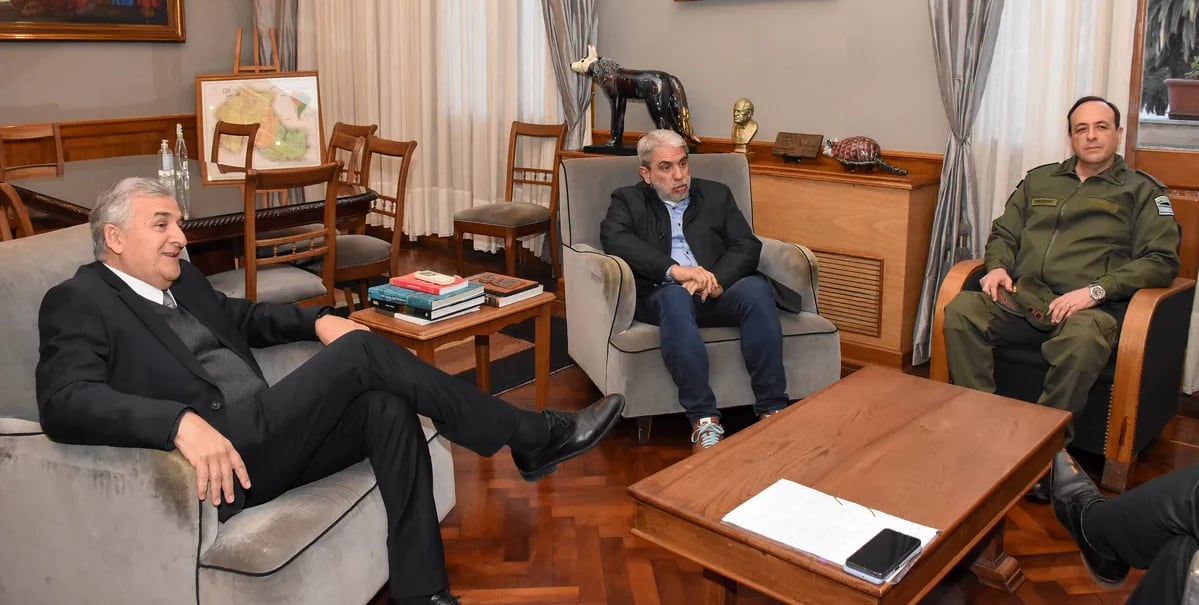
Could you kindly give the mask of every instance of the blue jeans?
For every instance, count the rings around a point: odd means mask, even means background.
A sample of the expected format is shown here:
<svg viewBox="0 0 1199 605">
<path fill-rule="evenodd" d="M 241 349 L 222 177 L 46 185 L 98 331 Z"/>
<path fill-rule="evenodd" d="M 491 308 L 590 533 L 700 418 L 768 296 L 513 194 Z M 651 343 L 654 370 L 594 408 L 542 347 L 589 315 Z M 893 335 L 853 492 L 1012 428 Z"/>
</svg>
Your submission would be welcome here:
<svg viewBox="0 0 1199 605">
<path fill-rule="evenodd" d="M 739 327 L 741 331 L 741 349 L 755 397 L 754 412 L 760 414 L 783 408 L 789 403 L 782 359 L 782 334 L 771 286 L 763 276 L 755 274 L 738 280 L 719 297 L 701 303 L 699 295 L 692 296 L 679 284 L 661 284 L 640 301 L 637 315 L 639 320 L 660 326 L 661 355 L 678 389 L 679 401 L 691 423 L 703 417 L 720 417 L 716 400 L 709 382 L 709 362 L 705 344 L 699 332 L 699 327 Z"/>
</svg>

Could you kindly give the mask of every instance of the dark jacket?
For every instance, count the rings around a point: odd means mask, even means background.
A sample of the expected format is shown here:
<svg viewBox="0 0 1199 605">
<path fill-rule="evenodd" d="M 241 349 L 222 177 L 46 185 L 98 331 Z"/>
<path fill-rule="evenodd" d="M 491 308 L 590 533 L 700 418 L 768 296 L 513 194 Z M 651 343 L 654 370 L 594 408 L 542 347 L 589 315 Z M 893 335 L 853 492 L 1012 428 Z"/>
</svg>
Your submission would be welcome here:
<svg viewBox="0 0 1199 605">
<path fill-rule="evenodd" d="M 173 449 L 174 432 L 181 416 L 189 408 L 230 439 L 258 424 L 251 405 L 228 405 L 214 381 L 147 300 L 135 293 L 100 261 L 80 267 L 75 276 L 47 291 L 39 311 L 40 357 L 36 370 L 36 387 L 41 423 L 47 435 L 56 441 L 84 444 Z M 250 349 L 301 340 L 315 340 L 315 320 L 320 308 L 302 309 L 293 305 L 255 304 L 243 299 L 228 298 L 212 289 L 205 277 L 190 263 L 181 262 L 182 273 L 170 289 L 177 303 L 210 329 L 220 342 L 246 360 L 257 375 L 262 375 Z"/>
<path fill-rule="evenodd" d="M 757 271 L 762 245 L 739 209 L 729 188 L 721 183 L 692 177 L 689 204 L 683 216 L 683 234 L 698 264 L 712 272 L 722 288 L 727 289 L 738 280 Z M 639 301 L 665 280 L 666 270 L 676 262 L 671 258 L 671 231 L 668 212 L 652 187 L 642 182 L 613 191 L 607 215 L 601 224 L 601 243 L 605 252 L 623 258 L 634 274 Z M 787 310 L 798 313 L 801 295 L 774 283 L 776 304 Z"/>
</svg>

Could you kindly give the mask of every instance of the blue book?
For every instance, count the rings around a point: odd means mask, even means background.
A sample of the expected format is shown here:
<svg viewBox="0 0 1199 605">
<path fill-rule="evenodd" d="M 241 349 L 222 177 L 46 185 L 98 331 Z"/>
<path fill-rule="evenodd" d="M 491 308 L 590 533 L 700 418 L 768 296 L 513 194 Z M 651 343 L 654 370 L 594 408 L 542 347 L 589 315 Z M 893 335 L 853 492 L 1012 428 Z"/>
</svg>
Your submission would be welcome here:
<svg viewBox="0 0 1199 605">
<path fill-rule="evenodd" d="M 465 300 L 483 295 L 483 284 L 473 284 L 448 294 L 437 295 L 413 290 L 388 284 L 373 286 L 368 289 L 368 298 L 375 300 L 422 309 L 434 310 L 460 302 Z"/>
</svg>

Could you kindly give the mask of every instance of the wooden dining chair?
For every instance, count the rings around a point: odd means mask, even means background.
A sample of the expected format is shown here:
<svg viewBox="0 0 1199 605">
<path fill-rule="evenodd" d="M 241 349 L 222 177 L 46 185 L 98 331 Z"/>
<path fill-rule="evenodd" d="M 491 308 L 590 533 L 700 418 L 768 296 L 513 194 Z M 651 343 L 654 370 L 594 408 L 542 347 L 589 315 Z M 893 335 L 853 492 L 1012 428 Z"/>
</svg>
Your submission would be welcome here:
<svg viewBox="0 0 1199 605">
<path fill-rule="evenodd" d="M 0 182 L 0 241 L 6 241 L 22 237 L 27 237 L 34 234 L 30 218 L 19 195 L 11 185 L 5 182 Z"/>
<path fill-rule="evenodd" d="M 228 169 L 240 169 L 247 171 L 253 168 L 252 161 L 255 138 L 260 127 L 259 123 L 241 124 L 219 121 L 215 125 L 212 141 L 210 157 L 211 162 Z M 223 136 L 244 137 L 244 158 L 242 166 L 221 165 L 218 158 Z"/>
<path fill-rule="evenodd" d="M 368 280 L 378 276 L 399 275 L 399 253 L 403 236 L 403 225 L 407 179 L 412 158 L 417 145 L 417 141 L 396 141 L 369 135 L 366 143 L 362 174 L 363 185 L 369 184 L 373 161 L 378 156 L 381 169 L 385 158 L 399 159 L 394 195 L 388 195 L 381 187 L 378 196 L 372 203 L 371 212 L 391 218 L 393 222 L 390 242 L 376 237 L 364 234 L 345 234 L 337 236 L 337 247 L 335 282 L 343 291 L 348 305 L 353 308 L 353 289 L 356 285 L 361 307 L 367 306 L 367 294 Z M 319 271 L 322 267 L 318 263 L 309 269 Z"/>
<path fill-rule="evenodd" d="M 60 130 L 58 124 L 34 124 L 28 125 L 0 127 L 0 181 L 9 181 L 22 178 L 49 177 L 63 176 L 64 170 L 64 158 Z M 46 147 L 52 147 L 54 154 L 53 161 L 45 161 L 17 164 L 18 154 L 14 152 L 14 144 L 20 144 L 26 157 L 42 159 L 47 158 Z M 42 146 L 36 153 L 32 150 L 38 145 Z"/>
<path fill-rule="evenodd" d="M 375 134 L 378 128 L 377 124 L 363 125 L 356 125 L 337 122 L 333 128 L 323 161 L 327 162 L 336 161 L 341 161 L 344 167 L 342 173 L 339 177 L 341 181 L 350 184 L 361 185 L 365 184 L 363 179 L 364 163 L 369 160 L 365 151 L 367 138 Z"/>
<path fill-rule="evenodd" d="M 465 274 L 463 234 L 469 233 L 503 238 L 505 243 L 505 268 L 508 275 L 516 276 L 517 239 L 545 232 L 550 236 L 551 265 L 556 275 L 559 271 L 558 250 L 556 229 L 551 228 L 555 217 L 554 205 L 558 189 L 557 171 L 553 163 L 562 149 L 566 132 L 566 124 L 536 124 L 513 122 L 510 132 L 504 201 L 473 207 L 454 214 L 454 244 L 456 251 L 457 273 Z M 548 166 L 516 165 L 518 142 L 523 139 L 554 140 L 554 158 Z M 549 190 L 550 208 L 534 203 L 512 201 L 514 186 L 518 184 L 525 186 L 545 187 Z M 527 155 L 541 156 L 536 153 Z"/>
<path fill-rule="evenodd" d="M 336 214 L 338 182 L 336 177 L 341 168 L 336 161 L 312 167 L 247 171 L 243 193 L 244 234 L 243 267 L 210 276 L 209 280 L 215 289 L 231 297 L 241 297 L 257 302 L 294 303 L 302 305 L 333 305 L 335 301 L 334 272 L 336 265 Z M 325 185 L 325 191 L 322 223 L 309 230 L 282 235 L 259 232 L 257 220 L 258 196 L 260 191 L 312 186 Z M 294 263 L 307 263 L 322 262 L 323 269 L 317 274 L 300 268 Z M 260 254 L 264 248 L 272 252 L 268 255 Z"/>
</svg>

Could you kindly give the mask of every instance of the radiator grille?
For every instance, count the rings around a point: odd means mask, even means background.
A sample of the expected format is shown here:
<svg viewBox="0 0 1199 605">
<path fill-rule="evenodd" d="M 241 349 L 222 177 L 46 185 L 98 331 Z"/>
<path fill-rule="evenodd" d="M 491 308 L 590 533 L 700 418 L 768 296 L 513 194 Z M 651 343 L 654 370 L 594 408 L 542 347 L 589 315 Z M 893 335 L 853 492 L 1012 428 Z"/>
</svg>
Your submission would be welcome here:
<svg viewBox="0 0 1199 605">
<path fill-rule="evenodd" d="M 819 284 L 818 299 L 820 314 L 836 324 L 840 330 L 877 338 L 881 333 L 881 317 L 883 277 L 883 260 L 879 259 L 818 250 L 813 250 L 819 261 Z"/>
</svg>

